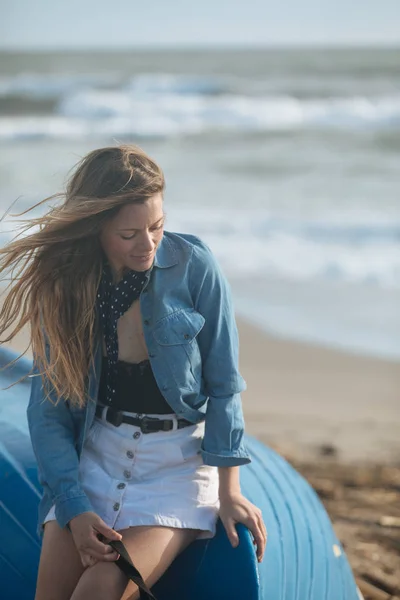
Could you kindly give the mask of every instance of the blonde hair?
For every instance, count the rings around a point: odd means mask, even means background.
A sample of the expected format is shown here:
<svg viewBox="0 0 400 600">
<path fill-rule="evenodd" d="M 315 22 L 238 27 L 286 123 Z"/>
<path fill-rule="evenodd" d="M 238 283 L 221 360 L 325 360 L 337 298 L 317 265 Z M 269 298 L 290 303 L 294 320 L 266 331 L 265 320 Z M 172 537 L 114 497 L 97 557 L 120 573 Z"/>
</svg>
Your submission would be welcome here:
<svg viewBox="0 0 400 600">
<path fill-rule="evenodd" d="M 142 203 L 157 193 L 164 193 L 165 182 L 162 170 L 142 149 L 132 145 L 102 148 L 91 152 L 79 162 L 69 181 L 65 192 L 46 199 L 16 216 L 21 216 L 40 205 L 55 198 L 62 199 L 62 203 L 53 207 L 43 216 L 26 221 L 21 238 L 13 241 L 0 250 L 0 273 L 11 272 L 11 279 L 0 313 L 0 337 L 12 326 L 11 333 L 0 342 L 9 342 L 26 324 L 30 323 L 30 342 L 24 353 L 32 346 L 34 358 L 48 387 L 54 390 L 57 400 L 68 400 L 72 405 L 83 407 L 87 400 L 87 379 L 93 359 L 93 350 L 96 337 L 95 308 L 97 290 L 101 276 L 103 256 L 99 235 L 105 223 L 116 215 L 122 206 L 132 203 Z M 26 235 L 33 228 L 39 230 Z"/>
</svg>

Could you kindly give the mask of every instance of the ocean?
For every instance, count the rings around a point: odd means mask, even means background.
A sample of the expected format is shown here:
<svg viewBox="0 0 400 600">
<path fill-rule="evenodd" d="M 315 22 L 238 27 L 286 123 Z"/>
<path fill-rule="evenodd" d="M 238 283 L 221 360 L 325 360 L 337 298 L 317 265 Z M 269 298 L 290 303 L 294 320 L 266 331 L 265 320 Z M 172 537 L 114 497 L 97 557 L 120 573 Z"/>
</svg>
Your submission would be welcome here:
<svg viewBox="0 0 400 600">
<path fill-rule="evenodd" d="M 261 49 L 257 50 L 139 51 L 88 53 L 0 53 L 0 210 L 2 214 L 15 202 L 11 212 L 19 212 L 63 188 L 68 171 L 89 150 L 109 144 L 132 142 L 141 146 L 161 164 L 166 176 L 165 206 L 168 230 L 198 234 L 211 246 L 230 280 L 237 312 L 271 334 L 363 354 L 398 359 L 400 355 L 400 49 Z M 0 244 L 12 238 L 16 221 L 6 217 L 0 223 Z"/>
</svg>

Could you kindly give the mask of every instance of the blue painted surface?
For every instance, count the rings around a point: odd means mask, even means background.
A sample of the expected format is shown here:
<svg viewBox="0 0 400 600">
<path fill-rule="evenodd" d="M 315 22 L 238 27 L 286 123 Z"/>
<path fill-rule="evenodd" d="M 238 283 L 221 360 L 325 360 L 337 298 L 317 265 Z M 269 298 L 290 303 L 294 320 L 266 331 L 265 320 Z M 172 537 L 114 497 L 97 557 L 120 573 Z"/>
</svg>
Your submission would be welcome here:
<svg viewBox="0 0 400 600">
<path fill-rule="evenodd" d="M 267 549 L 262 564 L 257 563 L 250 534 L 244 526 L 238 526 L 240 543 L 237 549 L 232 549 L 220 521 L 215 539 L 195 542 L 179 556 L 153 590 L 160 600 L 358 600 L 356 586 L 345 554 L 333 531 L 327 514 L 311 487 L 283 458 L 248 435 L 247 442 L 253 463 L 240 468 L 243 493 L 262 510 L 269 534 Z M 30 443 L 25 411 L 29 395 L 30 379 L 18 384 L 8 390 L 3 389 L 30 371 L 30 361 L 21 359 L 13 368 L 8 368 L 0 373 L 0 586 L 2 600 L 33 600 L 40 549 L 40 542 L 35 532 L 40 487 L 37 480 L 35 461 Z M 0 369 L 16 356 L 3 348 L 0 352 Z M 341 549 L 341 556 L 335 556 L 334 545 Z"/>
</svg>

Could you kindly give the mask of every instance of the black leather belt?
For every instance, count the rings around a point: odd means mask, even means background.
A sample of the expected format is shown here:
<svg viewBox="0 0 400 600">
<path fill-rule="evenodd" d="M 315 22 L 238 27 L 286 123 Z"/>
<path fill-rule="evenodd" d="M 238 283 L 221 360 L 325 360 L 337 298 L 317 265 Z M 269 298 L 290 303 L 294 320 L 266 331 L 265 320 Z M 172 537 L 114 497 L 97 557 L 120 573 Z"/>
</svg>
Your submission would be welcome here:
<svg viewBox="0 0 400 600">
<path fill-rule="evenodd" d="M 169 431 L 173 429 L 173 425 L 174 423 L 172 419 L 160 419 L 153 417 L 143 416 L 145 417 L 132 417 L 110 407 L 106 407 L 104 416 L 105 420 L 116 427 L 119 427 L 122 423 L 126 423 L 138 426 L 141 429 L 142 433 L 150 433 L 160 431 Z M 180 429 L 187 426 L 193 425 L 193 423 L 185 419 L 178 419 L 177 424 L 177 428 Z M 103 412 L 104 406 L 98 405 L 96 407 L 96 416 L 99 418 L 103 418 Z"/>
</svg>

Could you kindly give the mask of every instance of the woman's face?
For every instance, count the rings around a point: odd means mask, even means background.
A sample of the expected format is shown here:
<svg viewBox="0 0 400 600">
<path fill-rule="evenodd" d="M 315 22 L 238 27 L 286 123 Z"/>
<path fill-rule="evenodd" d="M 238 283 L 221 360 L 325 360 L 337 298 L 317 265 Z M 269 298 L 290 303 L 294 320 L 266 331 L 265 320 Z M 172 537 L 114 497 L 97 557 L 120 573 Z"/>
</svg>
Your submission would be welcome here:
<svg viewBox="0 0 400 600">
<path fill-rule="evenodd" d="M 161 193 L 155 195 L 147 200 L 142 204 L 133 204 L 122 207 L 113 219 L 106 223 L 100 235 L 101 244 L 112 268 L 115 281 L 121 279 L 124 268 L 139 271 L 144 271 L 150 268 L 154 260 L 156 249 L 163 236 L 164 216 L 162 205 L 163 199 Z"/>
</svg>

